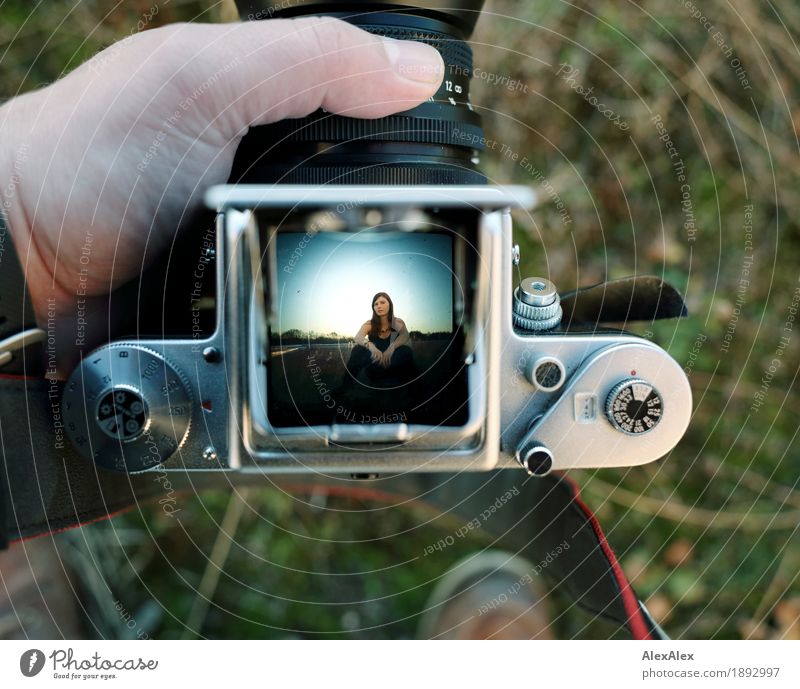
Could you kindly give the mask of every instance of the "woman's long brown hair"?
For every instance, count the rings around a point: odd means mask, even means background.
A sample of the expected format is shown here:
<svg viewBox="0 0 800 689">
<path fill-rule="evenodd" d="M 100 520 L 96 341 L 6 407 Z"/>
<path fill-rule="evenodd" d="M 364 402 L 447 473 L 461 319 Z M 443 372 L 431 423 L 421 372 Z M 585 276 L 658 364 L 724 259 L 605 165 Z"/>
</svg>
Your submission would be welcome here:
<svg viewBox="0 0 800 689">
<path fill-rule="evenodd" d="M 376 337 L 380 332 L 380 317 L 375 312 L 374 305 L 379 297 L 384 297 L 389 302 L 390 308 L 387 314 L 388 318 L 390 328 L 393 320 L 393 303 L 391 298 L 386 292 L 380 292 L 375 294 L 372 300 L 372 314 L 370 330 L 370 334 L 375 333 Z"/>
</svg>

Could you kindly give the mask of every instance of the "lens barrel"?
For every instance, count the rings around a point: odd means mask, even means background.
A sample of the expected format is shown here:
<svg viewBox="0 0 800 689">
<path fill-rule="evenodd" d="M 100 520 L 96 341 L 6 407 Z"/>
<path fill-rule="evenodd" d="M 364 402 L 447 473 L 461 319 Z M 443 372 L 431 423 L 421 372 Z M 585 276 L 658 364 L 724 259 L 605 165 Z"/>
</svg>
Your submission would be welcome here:
<svg viewBox="0 0 800 689">
<path fill-rule="evenodd" d="M 331 114 L 320 110 L 307 117 L 252 128 L 239 145 L 231 177 L 233 183 L 432 185 L 484 184 L 486 179 L 476 168 L 478 151 L 482 148 L 483 133 L 479 116 L 469 102 L 469 85 L 472 72 L 472 52 L 467 42 L 484 1 L 450 3 L 455 9 L 435 10 L 421 3 L 414 7 L 386 3 L 295 2 L 290 7 L 260 2 L 237 2 L 242 18 L 253 20 L 306 15 L 335 16 L 372 33 L 396 39 L 416 40 L 435 47 L 442 55 L 445 65 L 445 75 L 442 85 L 432 99 L 410 110 L 380 119 L 355 119 Z"/>
</svg>

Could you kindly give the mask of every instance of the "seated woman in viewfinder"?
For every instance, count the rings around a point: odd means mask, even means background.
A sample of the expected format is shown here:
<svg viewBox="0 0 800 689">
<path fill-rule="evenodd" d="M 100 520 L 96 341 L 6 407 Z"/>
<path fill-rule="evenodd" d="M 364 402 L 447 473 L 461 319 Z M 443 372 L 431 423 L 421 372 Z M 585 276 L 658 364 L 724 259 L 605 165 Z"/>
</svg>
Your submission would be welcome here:
<svg viewBox="0 0 800 689">
<path fill-rule="evenodd" d="M 409 345 L 410 336 L 404 321 L 394 315 L 393 302 L 387 293 L 379 292 L 372 298 L 372 317 L 362 325 L 355 337 L 355 345 L 347 363 L 343 388 L 349 386 L 357 377 L 360 371 L 366 367 L 366 374 L 372 381 L 401 384 L 409 381 L 415 373 L 413 353 Z"/>
</svg>

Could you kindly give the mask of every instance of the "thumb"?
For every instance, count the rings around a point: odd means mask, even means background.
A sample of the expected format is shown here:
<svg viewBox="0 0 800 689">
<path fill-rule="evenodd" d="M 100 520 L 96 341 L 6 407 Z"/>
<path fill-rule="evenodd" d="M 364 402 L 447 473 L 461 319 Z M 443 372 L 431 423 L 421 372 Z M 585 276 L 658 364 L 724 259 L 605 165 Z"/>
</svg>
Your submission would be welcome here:
<svg viewBox="0 0 800 689">
<path fill-rule="evenodd" d="M 377 118 L 414 107 L 429 98 L 437 91 L 444 74 L 444 63 L 437 50 L 420 42 L 394 40 L 373 35 L 338 19 L 323 17 L 257 21 L 226 25 L 180 25 L 174 28 L 174 39 L 164 43 L 164 50 L 176 50 L 176 42 L 184 48 L 180 53 L 191 56 L 180 75 L 198 84 L 229 66 L 223 77 L 207 92 L 206 105 L 217 111 L 209 114 L 239 131 L 248 127 L 306 115 L 320 108 L 350 117 Z"/>
</svg>

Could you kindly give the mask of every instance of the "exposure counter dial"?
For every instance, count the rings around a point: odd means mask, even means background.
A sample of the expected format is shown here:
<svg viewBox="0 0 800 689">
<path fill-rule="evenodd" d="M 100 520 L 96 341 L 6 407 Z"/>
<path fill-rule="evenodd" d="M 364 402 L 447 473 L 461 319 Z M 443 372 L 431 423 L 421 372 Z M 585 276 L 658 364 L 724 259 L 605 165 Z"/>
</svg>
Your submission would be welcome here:
<svg viewBox="0 0 800 689">
<path fill-rule="evenodd" d="M 187 383 L 179 371 L 156 352 L 141 346 L 112 344 L 99 348 L 86 357 L 72 375 L 65 388 L 63 404 L 67 432 L 77 451 L 103 468 L 134 473 L 153 468 L 167 460 L 185 441 L 190 429 L 193 407 L 192 397 Z"/>
<path fill-rule="evenodd" d="M 631 435 L 637 435 L 649 432 L 656 427 L 662 418 L 663 410 L 663 400 L 659 392 L 645 380 L 634 378 L 623 381 L 614 386 L 607 397 L 606 406 L 606 415 L 611 424 L 620 432 Z"/>
</svg>

